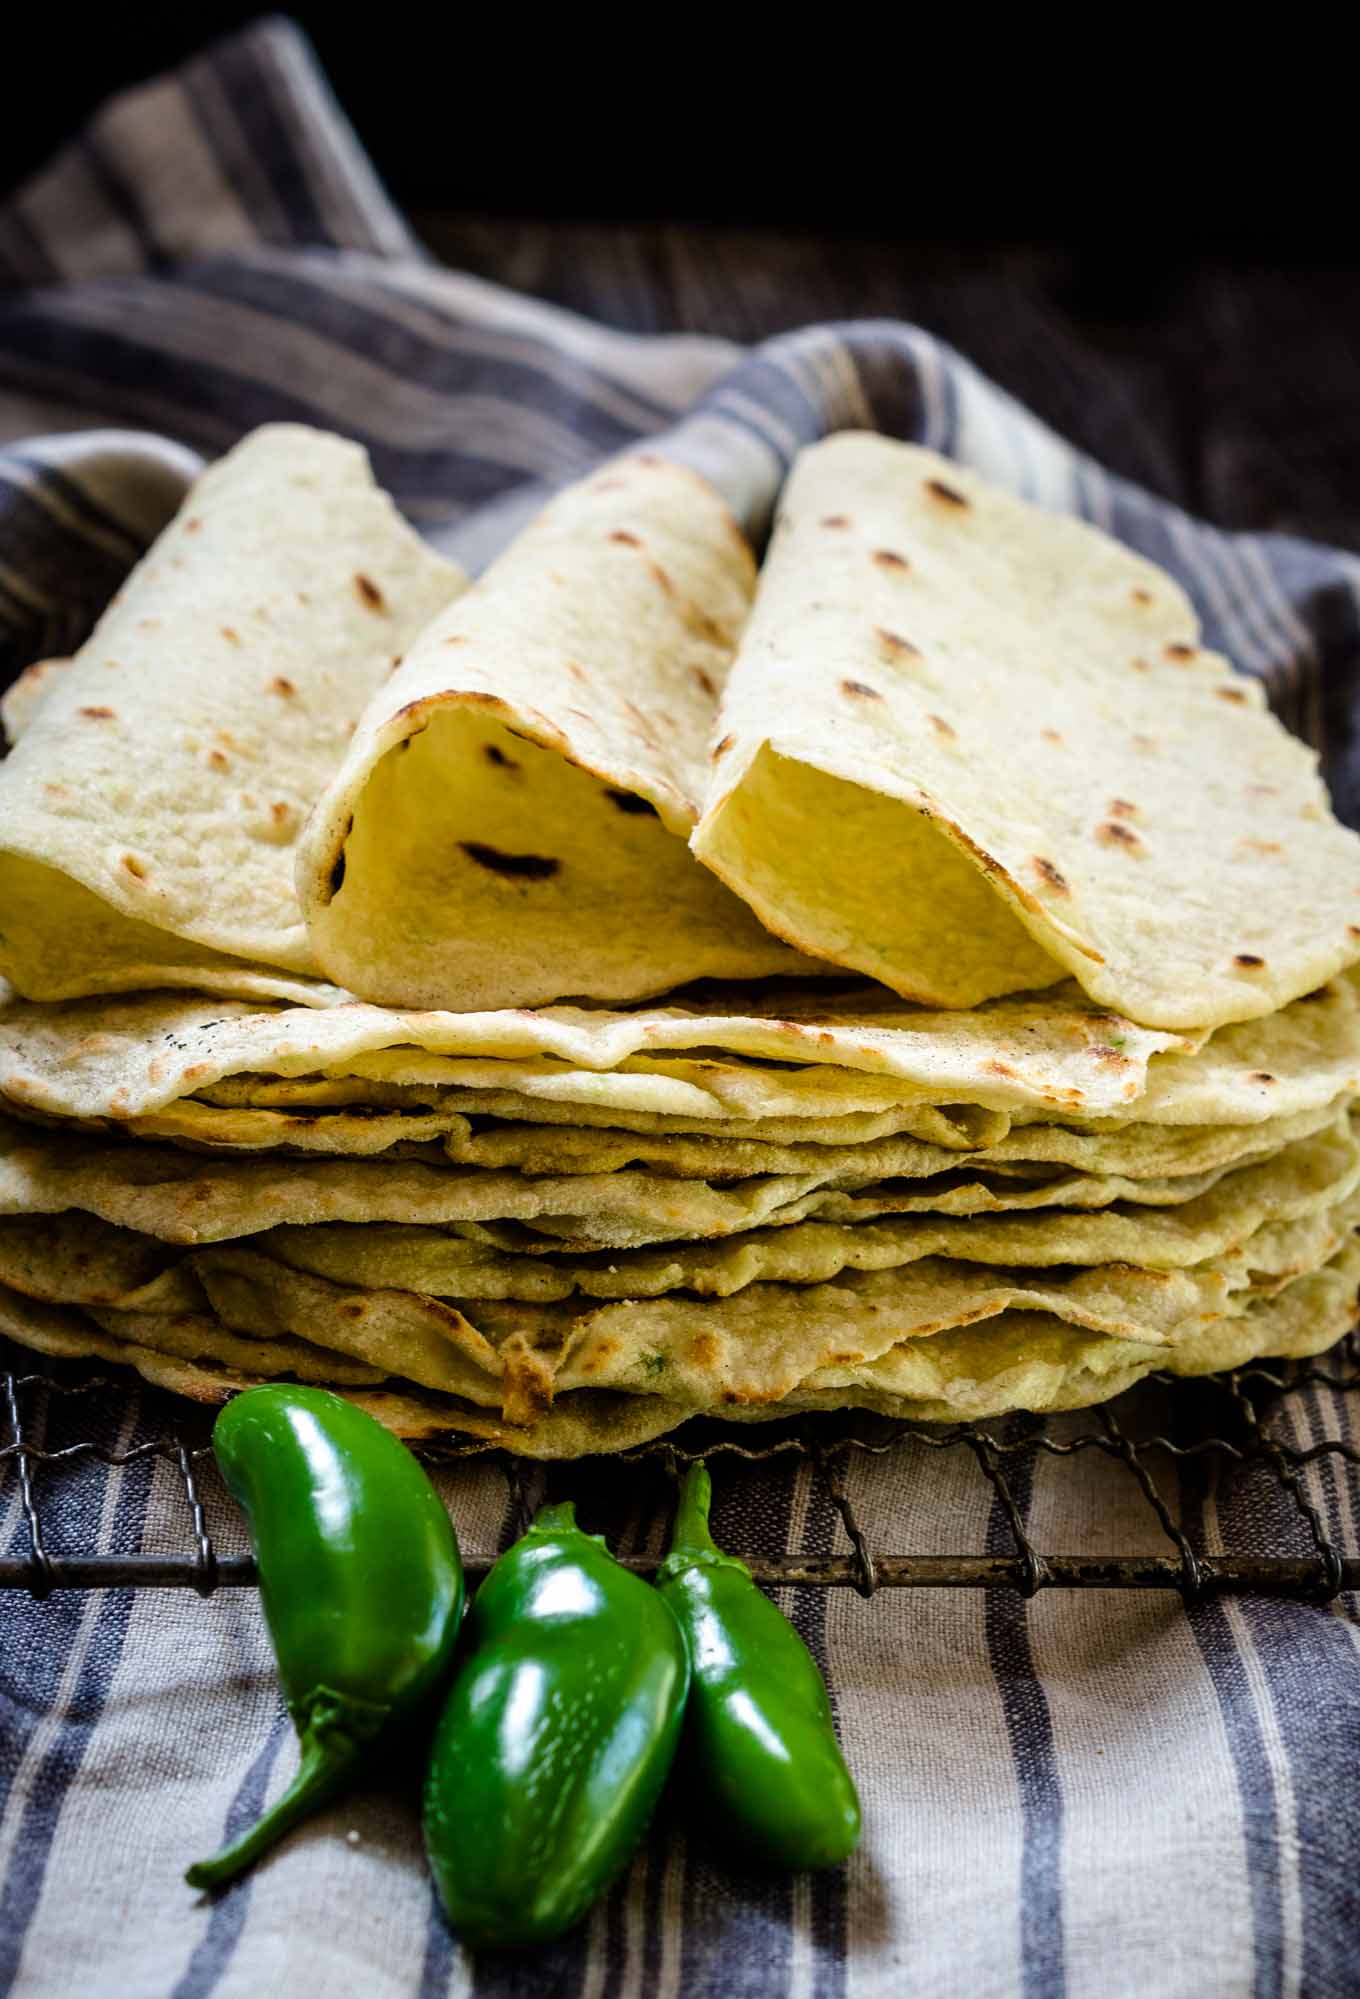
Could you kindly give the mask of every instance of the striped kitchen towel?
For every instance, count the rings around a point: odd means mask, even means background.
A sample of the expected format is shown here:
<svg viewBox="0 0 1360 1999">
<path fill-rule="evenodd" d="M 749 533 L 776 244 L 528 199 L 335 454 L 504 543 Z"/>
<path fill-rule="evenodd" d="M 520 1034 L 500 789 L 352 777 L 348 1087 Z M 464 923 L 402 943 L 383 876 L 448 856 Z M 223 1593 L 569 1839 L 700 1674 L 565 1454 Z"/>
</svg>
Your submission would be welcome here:
<svg viewBox="0 0 1360 1999">
<path fill-rule="evenodd" d="M 1255 1599 L 1183 1607 L 1173 1596 L 886 1591 L 867 1603 L 844 1589 L 785 1598 L 826 1669 L 867 1812 L 865 1844 L 847 1871 L 813 1880 L 760 1879 L 716 1860 L 682 1819 L 663 1819 L 630 1872 L 581 1933 L 526 1962 L 468 1962 L 434 1912 L 403 1775 L 322 1817 L 253 1877 L 210 1906 L 181 1885 L 182 1866 L 246 1821 L 287 1777 L 290 1738 L 252 1593 L 111 1592 L 0 1599 L 0 1994 L 215 1995 L 585 1994 L 726 1999 L 772 1995 L 1081 1995 L 1352 1994 L 1360 1983 L 1360 1637 L 1351 1598 L 1324 1608 Z M 707 473 L 759 537 L 792 452 L 827 429 L 863 424 L 934 445 L 1043 504 L 1083 513 L 1169 568 L 1192 594 L 1211 642 L 1264 680 L 1283 719 L 1320 749 L 1342 815 L 1360 820 L 1360 562 L 1284 535 L 1221 533 L 1102 471 L 919 327 L 880 321 L 815 326 L 745 351 L 725 341 L 616 332 L 432 264 L 394 212 L 294 28 L 271 20 L 162 81 L 114 100 L 49 168 L 0 209 L 0 679 L 77 641 L 202 462 L 263 420 L 300 419 L 360 438 L 384 484 L 434 541 L 478 568 L 553 487 L 642 436 Z M 43 1473 L 44 1511 L 54 1549 L 181 1549 L 184 1520 L 174 1467 L 138 1449 L 181 1418 L 162 1397 L 121 1390 L 35 1402 L 35 1438 L 56 1452 L 92 1433 L 128 1462 Z M 917 1552 L 1010 1551 L 1007 1512 L 967 1451 L 911 1450 L 849 1465 L 849 1491 L 876 1547 Z M 1039 1547 L 1163 1551 L 1136 1480 L 1101 1450 L 1017 1452 L 1011 1477 L 1023 1520 Z M 749 1550 L 845 1550 L 841 1518 L 812 1467 L 780 1462 L 719 1475 L 718 1533 Z M 1298 1541 L 1299 1515 L 1259 1480 L 1220 1485 L 1190 1456 L 1169 1495 L 1194 1546 L 1252 1552 Z M 546 1477 L 629 1550 L 656 1550 L 665 1526 L 666 1487 L 649 1472 L 571 1467 Z M 441 1475 L 472 1552 L 503 1546 L 513 1515 L 500 1474 L 473 1463 Z M 1357 1438 L 1353 1400 L 1323 1385 L 1288 1398 L 1277 1434 L 1296 1447 Z M 1304 1491 L 1339 1544 L 1357 1545 L 1355 1476 L 1329 1451 L 1306 1466 Z M 25 1517 L 13 1465 L 0 1469 L 0 1545 L 24 1552 Z M 1191 1437 L 1206 1392 L 1185 1390 L 1161 1419 Z M 1049 1426 L 1050 1442 L 1093 1426 L 1076 1416 Z"/>
</svg>

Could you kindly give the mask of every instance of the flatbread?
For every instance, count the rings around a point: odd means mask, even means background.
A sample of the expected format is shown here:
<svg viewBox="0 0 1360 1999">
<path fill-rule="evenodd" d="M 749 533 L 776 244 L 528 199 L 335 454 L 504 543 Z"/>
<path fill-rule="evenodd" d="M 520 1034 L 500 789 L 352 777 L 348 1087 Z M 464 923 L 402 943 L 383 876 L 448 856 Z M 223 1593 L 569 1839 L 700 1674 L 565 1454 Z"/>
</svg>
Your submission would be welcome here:
<svg viewBox="0 0 1360 1999">
<path fill-rule="evenodd" d="M 1360 982 L 1346 974 L 1263 1020 L 1187 1037 L 1131 1027 L 1069 995 L 999 1001 L 969 1013 L 867 1007 L 864 997 L 793 1001 L 777 1018 L 752 1011 L 749 991 L 736 1001 L 620 1012 L 566 1008 L 476 1015 L 408 1014 L 341 1000 L 292 1008 L 190 998 L 171 993 L 36 1006 L 16 1000 L 0 1005 L 0 1092 L 17 1104 L 57 1116 L 126 1119 L 153 1114 L 187 1096 L 234 1108 L 401 1107 L 547 1123 L 728 1135 L 832 1141 L 901 1131 L 961 1148 L 996 1142 L 1016 1120 L 1049 1120 L 1098 1134 L 1106 1121 L 1193 1125 L 1253 1124 L 1321 1109 L 1360 1088 Z M 945 1122 L 915 1116 L 925 1106 L 944 1110 Z"/>
<path fill-rule="evenodd" d="M 435 620 L 367 711 L 298 851 L 298 884 L 316 953 L 334 980 L 389 1005 L 481 1010 L 584 996 L 618 1001 L 662 992 L 695 977 L 745 977 L 797 970 L 801 961 L 689 854 L 687 840 L 698 811 L 709 732 L 755 580 L 751 552 L 723 502 L 696 474 L 652 458 L 623 458 L 555 498 L 457 605 Z"/>
<path fill-rule="evenodd" d="M 905 1136 L 855 1144 L 777 1143 L 740 1136 L 737 1124 L 720 1137 L 667 1132 L 638 1134 L 599 1128 L 473 1121 L 452 1110 L 293 1112 L 224 1107 L 185 1098 L 161 1112 L 121 1122 L 91 1121 L 90 1128 L 228 1153 L 316 1153 L 340 1157 L 437 1156 L 440 1151 L 456 1165 L 552 1176 L 647 1169 L 663 1177 L 722 1179 L 764 1174 L 852 1173 L 864 1180 L 935 1177 L 970 1164 L 991 1175 L 1010 1172 L 1039 1181 L 1054 1179 L 1056 1167 L 1145 1182 L 1217 1171 L 1272 1152 L 1335 1121 L 1338 1106 L 1331 1104 L 1257 1125 L 1219 1126 L 1118 1125 L 1089 1132 L 1048 1125 L 1017 1125 L 989 1146 L 943 1145 Z"/>
<path fill-rule="evenodd" d="M 1270 1355 L 1297 1358 L 1319 1353 L 1342 1336 L 1351 1323 L 1360 1268 L 1360 1245 L 1352 1238 L 1327 1267 L 1295 1281 L 1236 1316 L 1217 1319 L 1171 1349 L 1086 1333 L 1040 1312 L 1004 1313 L 987 1324 L 908 1343 L 869 1363 L 836 1364 L 780 1402 L 727 1403 L 726 1418 L 765 1421 L 805 1412 L 860 1408 L 931 1423 L 993 1417 L 1015 1407 L 1039 1410 L 1087 1406 L 1111 1397 L 1158 1368 L 1183 1375 L 1209 1373 Z M 399 1433 L 424 1444 L 472 1438 L 520 1455 L 554 1458 L 622 1451 L 682 1426 L 695 1412 L 692 1406 L 657 1395 L 625 1395 L 585 1389 L 567 1393 L 525 1423 L 513 1423 L 467 1403 L 396 1383 L 390 1388 L 342 1391 Z M 38 1351 L 65 1357 L 92 1356 L 133 1367 L 149 1381 L 201 1401 L 218 1402 L 262 1377 L 212 1360 L 196 1361 L 126 1341 L 104 1332 L 79 1310 L 42 1304 L 0 1287 L 0 1332 Z"/>
<path fill-rule="evenodd" d="M 0 695 L 0 722 L 8 744 L 12 747 L 18 740 L 47 696 L 71 662 L 65 658 L 53 658 L 35 662 L 26 668 Z"/>
<path fill-rule="evenodd" d="M 270 1108 L 289 1101 L 383 1101 L 387 1089 L 460 1089 L 543 1101 L 704 1119 L 833 1115 L 906 1103 L 969 1104 L 1071 1122 L 1118 1115 L 1157 1123 L 1248 1123 L 1313 1107 L 1360 1085 L 1360 985 L 1343 977 L 1268 1019 L 1207 1037 L 1139 1027 L 1090 1007 L 1073 989 L 1051 997 L 1001 1000 L 972 1011 L 924 1011 L 860 993 L 823 998 L 787 993 L 780 1014 L 758 1012 L 752 991 L 713 1001 L 616 1011 L 567 1007 L 493 1013 L 407 1013 L 357 1002 L 278 1007 L 159 994 L 46 1007 L 15 1001 L 0 1006 L 0 1092 L 63 1117 L 143 1116 L 185 1095 L 205 1095 L 229 1077 L 276 1077 L 309 1086 L 265 1096 L 253 1086 L 243 1099 Z"/>
<path fill-rule="evenodd" d="M 177 516 L 124 585 L 80 653 L 28 707 L 19 740 L 0 771 L 0 971 L 30 997 L 44 998 L 172 984 L 235 992 L 296 993 L 277 976 L 317 971 L 293 888 L 293 854 L 304 822 L 370 696 L 419 629 L 466 585 L 463 573 L 424 544 L 375 485 L 359 446 L 297 425 L 258 429 L 195 483 Z"/>
<path fill-rule="evenodd" d="M 584 1251 L 728 1236 L 765 1225 L 786 1227 L 813 1217 L 854 1224 L 886 1213 L 912 1217 L 952 1254 L 999 1262 L 1128 1260 L 1169 1268 L 1201 1258 L 1194 1247 L 1207 1229 L 1216 1240 L 1344 1198 L 1360 1171 L 1360 1144 L 1344 1114 L 1334 1125 L 1262 1161 L 1219 1174 L 1187 1176 L 1182 1184 L 1069 1174 L 1037 1187 L 1023 1180 L 945 1176 L 947 1184 L 911 1181 L 860 1186 L 857 1174 L 779 1175 L 723 1183 L 662 1178 L 645 1172 L 537 1177 L 404 1160 L 296 1159 L 283 1174 L 271 1159 L 200 1155 L 170 1146 L 126 1146 L 0 1120 L 0 1214 L 53 1214 L 73 1207 L 170 1242 L 199 1243 L 252 1234 L 277 1223 L 394 1222 L 518 1227 L 525 1240 Z"/>
<path fill-rule="evenodd" d="M 587 1393 L 570 1398 L 526 1428 L 509 1424 L 491 1412 L 404 1386 L 394 1389 L 338 1389 L 345 1397 L 430 1455 L 500 1449 L 528 1458 L 569 1459 L 631 1448 L 676 1427 L 693 1413 L 659 1399 Z M 23 1346 L 57 1359 L 94 1359 L 131 1368 L 148 1384 L 200 1403 L 217 1405 L 267 1377 L 211 1359 L 192 1360 L 133 1345 L 101 1331 L 85 1314 L 66 1308 L 49 1306 L 0 1290 L 0 1332 Z"/>
<path fill-rule="evenodd" d="M 1261 687 L 1203 648 L 1189 599 L 1165 573 L 1079 520 L 1041 512 L 932 452 L 867 433 L 840 433 L 802 451 L 786 484 L 752 617 L 723 698 L 713 775 L 693 849 L 781 937 L 929 1004 L 965 1006 L 1072 974 L 1093 998 L 1149 1025 L 1208 1026 L 1268 1014 L 1360 957 L 1360 839 L 1334 821 L 1314 755 L 1267 712 Z"/>
<path fill-rule="evenodd" d="M 925 1422 L 977 1421 L 1020 1408 L 1038 1412 L 1087 1407 L 1115 1396 L 1155 1369 L 1186 1377 L 1222 1372 L 1264 1357 L 1304 1358 L 1323 1352 L 1344 1335 L 1353 1323 L 1356 1285 L 1360 1277 L 1360 1245 L 1352 1238 L 1325 1269 L 1304 1277 L 1237 1317 L 1220 1318 L 1173 1348 L 1139 1347 L 1081 1335 L 1053 1323 L 1039 1331 L 1034 1320 L 1001 1321 L 904 1348 L 861 1370 L 830 1369 L 790 1399 L 790 1405 L 807 1409 L 861 1407 Z"/>
</svg>

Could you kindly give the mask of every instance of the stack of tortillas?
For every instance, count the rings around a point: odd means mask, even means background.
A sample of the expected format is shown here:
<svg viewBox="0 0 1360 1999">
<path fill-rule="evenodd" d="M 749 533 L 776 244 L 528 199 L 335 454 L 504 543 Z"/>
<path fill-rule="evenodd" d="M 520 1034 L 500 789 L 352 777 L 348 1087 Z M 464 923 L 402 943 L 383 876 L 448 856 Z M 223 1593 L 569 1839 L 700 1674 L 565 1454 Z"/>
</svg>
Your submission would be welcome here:
<svg viewBox="0 0 1360 1999">
<path fill-rule="evenodd" d="M 1325 1348 L 1349 1327 L 1360 1270 L 1360 980 L 1360 842 L 1334 822 L 1311 755 L 1266 713 L 1257 686 L 1199 647 L 1192 608 L 1168 577 L 1084 524 L 1035 511 L 931 453 L 865 434 L 832 437 L 795 463 L 762 575 L 718 496 L 676 464 L 629 457 L 560 496 L 473 587 L 401 522 L 353 445 L 302 428 L 251 436 L 202 480 L 74 661 L 33 670 L 6 704 L 14 749 L 0 772 L 0 967 L 15 989 L 0 1015 L 0 1331 L 45 1353 L 97 1356 L 203 1400 L 273 1376 L 335 1385 L 411 1436 L 471 1435 L 544 1456 L 623 1447 L 705 1413 L 748 1420 L 851 1405 L 935 1421 L 1095 1403 L 1157 1368 L 1188 1374 Z"/>
</svg>

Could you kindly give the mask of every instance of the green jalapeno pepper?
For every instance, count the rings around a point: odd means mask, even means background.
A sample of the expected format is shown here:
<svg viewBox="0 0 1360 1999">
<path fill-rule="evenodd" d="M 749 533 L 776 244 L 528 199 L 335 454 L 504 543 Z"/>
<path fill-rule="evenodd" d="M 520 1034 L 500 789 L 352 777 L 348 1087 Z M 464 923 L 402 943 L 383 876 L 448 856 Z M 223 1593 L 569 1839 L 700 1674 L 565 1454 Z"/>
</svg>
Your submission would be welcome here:
<svg viewBox="0 0 1360 1999">
<path fill-rule="evenodd" d="M 236 1877 L 302 1819 L 341 1791 L 367 1757 L 413 1722 L 450 1670 L 462 1606 L 463 1578 L 456 1536 L 443 1504 L 411 1452 L 372 1418 L 330 1391 L 270 1384 L 246 1391 L 225 1406 L 215 1425 L 212 1444 L 226 1482 L 246 1513 L 258 1567 L 262 1603 L 286 1700 L 301 1741 L 300 1768 L 290 1788 L 256 1825 L 212 1859 L 190 1867 L 185 1878 L 196 1888 L 218 1888 Z"/>
<path fill-rule="evenodd" d="M 658 1569 L 657 1586 L 684 1631 L 693 1673 L 682 1760 L 692 1794 L 705 1813 L 704 1822 L 753 1861 L 794 1870 L 826 1868 L 843 1861 L 858 1843 L 861 1825 L 858 1797 L 838 1746 L 827 1690 L 817 1666 L 796 1631 L 753 1581 L 745 1564 L 717 1549 L 709 1530 L 710 1478 L 702 1462 L 693 1464 L 684 1480 L 669 1552 Z"/>
<path fill-rule="evenodd" d="M 542 1509 L 527 1534 L 502 1556 L 475 1597 L 467 1622 L 464 1654 L 436 1728 L 425 1795 L 424 1835 L 438 1894 L 452 1926 L 472 1946 L 518 1946 L 548 1940 L 576 1924 L 620 1870 L 638 1843 L 660 1793 L 679 1738 L 689 1675 L 684 1642 L 672 1613 L 651 1587 L 612 1559 L 602 1538 L 578 1529 L 571 1503 Z"/>
</svg>

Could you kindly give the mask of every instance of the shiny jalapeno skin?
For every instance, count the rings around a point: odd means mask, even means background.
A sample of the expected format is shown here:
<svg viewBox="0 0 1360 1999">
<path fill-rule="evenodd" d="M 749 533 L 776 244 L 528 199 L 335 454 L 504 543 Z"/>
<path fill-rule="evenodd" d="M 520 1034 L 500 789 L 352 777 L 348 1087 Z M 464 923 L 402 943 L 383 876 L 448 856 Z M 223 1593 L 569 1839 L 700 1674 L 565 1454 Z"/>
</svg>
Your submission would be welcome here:
<svg viewBox="0 0 1360 1999">
<path fill-rule="evenodd" d="M 274 1384 L 249 1389 L 227 1404 L 214 1426 L 213 1447 L 225 1481 L 246 1514 L 259 1575 L 261 1601 L 289 1711 L 300 1736 L 300 1768 L 291 1787 L 254 1827 L 211 1860 L 190 1867 L 185 1878 L 196 1888 L 217 1888 L 236 1877 L 304 1817 L 339 1793 L 368 1756 L 417 1718 L 449 1675 L 462 1609 L 462 1567 L 452 1523 L 426 1475 L 407 1448 L 363 1411 L 324 1389 Z"/>
<path fill-rule="evenodd" d="M 613 1561 L 602 1539 L 579 1530 L 571 1504 L 542 1509 L 529 1531 L 501 1557 L 475 1597 L 464 1632 L 464 1650 L 435 1731 L 425 1795 L 424 1837 L 437 1892 L 451 1925 L 469 1946 L 512 1947 L 543 1942 L 574 1926 L 619 1872 L 639 1841 L 658 1798 L 679 1739 L 689 1675 L 685 1645 L 670 1609 L 648 1584 Z"/>
<path fill-rule="evenodd" d="M 685 1635 L 693 1674 L 682 1755 L 686 1781 L 705 1825 L 752 1862 L 795 1871 L 832 1867 L 845 1859 L 858 1842 L 862 1822 L 856 1790 L 838 1746 L 826 1685 L 807 1648 L 787 1620 L 754 1583 L 745 1564 L 717 1549 L 709 1530 L 710 1480 L 703 1463 L 690 1467 L 683 1486 L 669 1553 L 658 1570 L 657 1591 L 671 1607 Z"/>
</svg>

